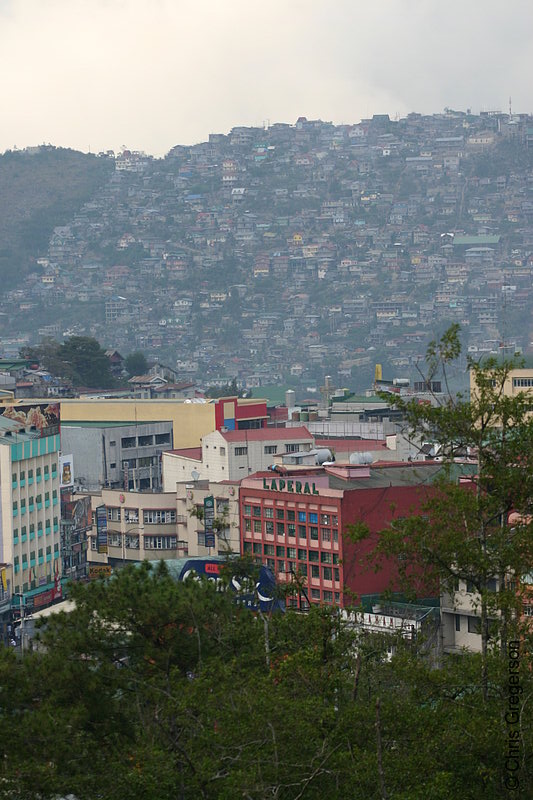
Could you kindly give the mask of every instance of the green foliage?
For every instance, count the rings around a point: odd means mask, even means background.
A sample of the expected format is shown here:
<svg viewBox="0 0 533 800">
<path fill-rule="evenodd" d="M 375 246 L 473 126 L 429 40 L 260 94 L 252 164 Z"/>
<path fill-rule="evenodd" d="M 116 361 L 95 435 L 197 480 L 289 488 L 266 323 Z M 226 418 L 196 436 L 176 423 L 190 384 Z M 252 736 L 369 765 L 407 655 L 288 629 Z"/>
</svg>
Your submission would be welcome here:
<svg viewBox="0 0 533 800">
<path fill-rule="evenodd" d="M 397 522 L 382 533 L 371 560 L 379 565 L 384 558 L 396 558 L 406 591 L 413 588 L 420 575 L 453 596 L 458 580 L 466 582 L 474 593 L 476 608 L 481 620 L 482 680 L 486 700 L 489 677 L 488 654 L 490 646 L 498 647 L 504 656 L 508 639 L 521 637 L 521 615 L 525 589 L 521 581 L 531 570 L 533 554 L 533 418 L 530 413 L 530 400 L 525 392 L 513 396 L 504 391 L 518 362 L 487 359 L 482 362 L 469 361 L 472 388 L 469 399 L 447 393 L 442 398 L 435 396 L 432 404 L 422 404 L 394 396 L 390 404 L 403 412 L 406 423 L 406 435 L 413 441 L 432 441 L 440 444 L 444 461 L 441 475 L 420 514 Z M 450 363 L 460 355 L 459 326 L 452 326 L 440 339 L 429 346 L 427 358 L 429 381 L 439 374 L 446 383 Z M 458 454 L 470 456 L 474 473 L 464 475 L 462 484 L 457 483 L 457 470 L 462 468 L 455 462 Z"/>
<path fill-rule="evenodd" d="M 105 351 L 96 340 L 90 337 L 76 336 L 68 339 L 62 344 L 51 338 L 44 339 L 40 345 L 34 348 L 25 348 L 21 350 L 21 356 L 38 362 L 41 366 L 52 374 L 70 380 L 74 385 L 92 388 L 113 388 L 116 382 L 111 372 L 110 363 Z"/>
<path fill-rule="evenodd" d="M 506 674 L 499 660 L 490 655 L 493 680 L 485 703 L 479 682 L 479 657 L 467 655 L 449 660 L 441 669 L 433 669 L 400 639 L 394 660 L 384 660 L 384 637 L 358 634 L 340 620 L 336 610 L 314 607 L 307 616 L 293 613 L 273 615 L 268 621 L 270 665 L 265 664 L 265 630 L 261 619 L 233 602 L 231 592 L 217 591 L 211 582 L 174 583 L 162 561 L 159 567 L 127 567 L 107 581 L 71 587 L 77 610 L 50 617 L 38 650 L 18 660 L 9 649 L 0 649 L 0 771 L 5 796 L 46 800 L 71 793 L 80 799 L 129 800 L 252 798 L 359 800 L 450 798 L 465 796 L 475 800 L 494 800 L 501 797 L 505 750 Z M 521 722 L 522 786 L 531 778 L 532 717 L 524 712 Z M 533 690 L 533 680 L 525 643 L 520 675 L 524 697 Z"/>
<path fill-rule="evenodd" d="M 148 370 L 148 362 L 143 352 L 139 351 L 136 351 L 126 356 L 124 364 L 129 377 L 137 376 L 146 374 Z"/>
</svg>

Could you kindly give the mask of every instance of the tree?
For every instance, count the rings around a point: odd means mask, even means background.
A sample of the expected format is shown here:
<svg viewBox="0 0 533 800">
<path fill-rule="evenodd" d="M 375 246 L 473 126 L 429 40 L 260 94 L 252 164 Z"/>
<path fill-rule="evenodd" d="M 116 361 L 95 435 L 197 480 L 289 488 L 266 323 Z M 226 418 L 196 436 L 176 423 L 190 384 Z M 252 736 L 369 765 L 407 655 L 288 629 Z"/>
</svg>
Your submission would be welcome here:
<svg viewBox="0 0 533 800">
<path fill-rule="evenodd" d="M 125 359 L 125 367 L 129 377 L 137 376 L 146 374 L 148 370 L 148 362 L 143 352 L 140 351 L 136 351 L 129 354 Z"/>
<path fill-rule="evenodd" d="M 34 348 L 25 348 L 21 350 L 21 356 L 36 361 L 45 369 L 55 376 L 70 380 L 75 385 L 93 388 L 114 388 L 115 380 L 111 372 L 111 365 L 105 351 L 94 338 L 81 336 L 68 338 L 62 345 L 52 338 L 44 338 L 40 345 Z"/>
<path fill-rule="evenodd" d="M 105 351 L 96 340 L 90 337 L 76 336 L 67 340 L 60 349 L 59 354 L 62 360 L 69 365 L 72 371 L 73 381 L 78 385 L 86 386 L 90 388 L 112 388 L 115 384 L 115 380 L 111 372 L 110 362 Z"/>
<path fill-rule="evenodd" d="M 170 796 L 185 800 L 231 800 L 236 797 L 287 800 L 384 800 L 445 800 L 466 795 L 473 800 L 495 800 L 502 796 L 506 734 L 501 722 L 505 707 L 505 673 L 500 660 L 488 654 L 496 687 L 485 704 L 478 682 L 479 655 L 451 659 L 442 669 L 434 669 L 402 637 L 395 639 L 397 654 L 390 662 L 384 655 L 389 638 L 352 631 L 334 608 L 312 607 L 309 614 L 272 614 L 269 623 L 270 665 L 266 665 L 263 622 L 210 581 L 173 582 L 164 563 L 126 567 L 107 580 L 71 587 L 75 611 L 50 616 L 41 636 L 40 649 L 17 659 L 9 648 L 0 648 L 0 776 L 4 796 L 33 800 L 47 800 L 72 794 L 80 800 L 159 800 Z M 525 790 L 528 784 L 533 722 L 524 702 L 519 729 L 524 764 L 519 772 Z M 530 660 L 524 656 L 520 673 L 524 699 L 533 688 Z M 231 571 L 223 575 L 222 587 L 230 582 Z"/>
<path fill-rule="evenodd" d="M 428 368 L 424 378 L 428 386 L 439 374 L 447 390 L 442 398 L 434 394 L 434 403 L 422 403 L 395 396 L 389 399 L 391 406 L 402 411 L 405 419 L 405 433 L 414 441 L 432 441 L 440 444 L 443 461 L 442 475 L 419 515 L 400 520 L 383 532 L 373 557 L 379 563 L 383 557 L 396 557 L 407 589 L 413 587 L 413 576 L 423 573 L 426 579 L 440 585 L 441 591 L 453 597 L 459 580 L 466 581 L 480 615 L 481 651 L 481 679 L 485 700 L 489 690 L 489 647 L 498 647 L 502 656 L 506 655 L 509 638 L 519 638 L 523 597 L 520 589 L 522 580 L 533 568 L 533 419 L 530 413 L 530 399 L 525 392 L 510 396 L 505 390 L 517 361 L 492 358 L 479 362 L 469 359 L 472 388 L 469 400 L 460 394 L 454 397 L 448 388 L 448 375 L 451 363 L 460 356 L 459 327 L 454 325 L 429 347 L 426 360 Z M 458 483 L 456 456 L 470 454 L 476 461 Z M 367 536 L 363 527 L 353 531 L 357 537 Z"/>
</svg>

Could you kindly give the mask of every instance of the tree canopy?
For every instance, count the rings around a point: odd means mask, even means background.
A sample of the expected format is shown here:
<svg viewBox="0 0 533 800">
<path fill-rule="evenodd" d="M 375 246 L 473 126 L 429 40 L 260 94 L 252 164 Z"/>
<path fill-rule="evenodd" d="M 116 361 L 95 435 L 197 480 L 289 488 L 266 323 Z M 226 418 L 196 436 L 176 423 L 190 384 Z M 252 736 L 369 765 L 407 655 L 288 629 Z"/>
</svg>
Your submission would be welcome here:
<svg viewBox="0 0 533 800">
<path fill-rule="evenodd" d="M 83 336 L 75 336 L 68 339 L 62 344 L 51 338 L 45 338 L 38 347 L 21 349 L 21 356 L 37 361 L 41 366 L 52 374 L 70 380 L 75 386 L 84 386 L 90 388 L 114 388 L 115 380 L 111 372 L 111 365 L 105 351 L 94 338 Z"/>
<path fill-rule="evenodd" d="M 149 365 L 147 359 L 142 351 L 136 351 L 129 354 L 125 359 L 124 365 L 129 377 L 144 375 L 147 373 Z"/>
<path fill-rule="evenodd" d="M 270 651 L 265 658 L 265 626 L 259 617 L 235 603 L 230 592 L 218 591 L 211 582 L 174 583 L 162 561 L 159 567 L 126 567 L 107 581 L 72 587 L 75 611 L 50 617 L 38 650 L 18 660 L 9 649 L 0 650 L 1 777 L 6 796 L 44 800 L 70 794 L 81 799 L 224 798 L 280 799 L 443 800 L 465 796 L 476 800 L 501 798 L 504 785 L 506 674 L 495 658 L 492 689 L 484 702 L 478 676 L 479 656 L 463 655 L 435 670 L 420 654 L 417 644 L 398 639 L 396 655 L 388 661 L 383 636 L 359 634 L 346 625 L 334 609 L 314 607 L 307 616 L 291 612 L 266 617 Z M 531 715 L 524 713 L 520 727 L 523 758 L 519 774 L 524 788 L 531 777 Z M 524 696 L 533 689 L 529 658 L 523 658 L 519 669 Z"/>
</svg>

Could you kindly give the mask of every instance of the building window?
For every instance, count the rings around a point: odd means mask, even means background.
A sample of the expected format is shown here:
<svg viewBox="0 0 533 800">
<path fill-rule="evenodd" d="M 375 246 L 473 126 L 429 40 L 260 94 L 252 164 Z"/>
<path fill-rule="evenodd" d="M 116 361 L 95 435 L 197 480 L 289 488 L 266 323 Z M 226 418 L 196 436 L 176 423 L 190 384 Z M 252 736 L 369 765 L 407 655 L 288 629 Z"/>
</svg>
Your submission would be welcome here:
<svg viewBox="0 0 533 800">
<path fill-rule="evenodd" d="M 320 590 L 316 589 L 312 589 L 311 592 L 311 599 L 314 600 L 320 600 Z"/>
<path fill-rule="evenodd" d="M 481 630 L 480 619 L 476 617 L 472 617 L 468 616 L 468 633 L 480 634 Z"/>
<path fill-rule="evenodd" d="M 319 579 L 320 575 L 320 570 L 318 565 L 311 565 L 311 578 L 318 579 Z"/>
<path fill-rule="evenodd" d="M 333 601 L 333 595 L 331 591 L 325 590 L 323 593 L 323 601 L 328 603 L 332 603 Z"/>
<path fill-rule="evenodd" d="M 277 546 L 276 549 L 276 556 L 279 558 L 284 558 L 285 556 L 285 547 L 281 546 Z"/>
<path fill-rule="evenodd" d="M 257 555 L 261 555 L 261 543 L 257 542 L 254 542 L 253 545 L 253 553 Z"/>
<path fill-rule="evenodd" d="M 334 542 L 338 542 L 338 529 L 332 529 L 332 534 L 333 540 Z"/>
<path fill-rule="evenodd" d="M 322 574 L 323 580 L 331 581 L 332 579 L 332 568 L 330 567 L 323 567 L 322 570 Z"/>
<path fill-rule="evenodd" d="M 121 440 L 121 445 L 123 449 L 134 448 L 136 445 L 136 437 L 134 436 L 132 437 L 123 437 Z"/>
<path fill-rule="evenodd" d="M 269 556 L 273 556 L 275 553 L 275 549 L 274 545 L 270 544 L 264 544 L 263 549 L 264 555 Z"/>
<path fill-rule="evenodd" d="M 165 444 L 170 444 L 170 433 L 163 433 L 159 434 L 155 434 L 155 443 L 156 445 Z"/>
<path fill-rule="evenodd" d="M 310 539 L 316 541 L 318 541 L 318 528 L 315 526 L 310 526 L 309 531 Z"/>
<path fill-rule="evenodd" d="M 176 510 L 144 510 L 143 515 L 143 522 L 146 524 L 171 524 L 176 522 Z"/>
<path fill-rule="evenodd" d="M 261 516 L 261 507 L 259 506 L 254 506 L 253 509 L 253 515 L 256 516 Z"/>
<path fill-rule="evenodd" d="M 287 550 L 287 558 L 292 559 L 296 559 L 297 555 L 297 553 L 296 548 L 292 547 L 288 547 Z"/>
<path fill-rule="evenodd" d="M 114 462 L 110 463 L 110 469 L 116 469 L 116 464 L 117 463 Z"/>
<path fill-rule="evenodd" d="M 276 518 L 279 519 L 283 520 L 285 515 L 284 509 L 282 508 L 277 508 L 276 511 Z"/>
<path fill-rule="evenodd" d="M 299 538 L 301 538 L 306 539 L 306 529 L 305 525 L 299 525 L 298 528 L 298 532 Z"/>
<path fill-rule="evenodd" d="M 330 542 L 331 540 L 331 532 L 329 529 L 321 528 L 321 538 L 323 542 Z"/>
<path fill-rule="evenodd" d="M 265 518 L 267 518 L 272 519 L 274 515 L 273 510 L 273 508 L 267 507 L 266 506 L 263 510 L 263 514 Z"/>
<path fill-rule="evenodd" d="M 307 576 L 307 564 L 305 563 L 299 563 L 298 566 L 298 572 L 303 576 Z"/>
<path fill-rule="evenodd" d="M 278 561 L 277 564 L 277 569 L 279 573 L 285 573 L 285 561 Z"/>
<path fill-rule="evenodd" d="M 295 538 L 296 532 L 296 528 L 295 524 L 291 523 L 290 522 L 287 526 L 287 530 L 289 538 L 290 537 Z"/>
<path fill-rule="evenodd" d="M 125 522 L 132 523 L 139 523 L 139 510 L 132 508 L 124 508 L 124 518 Z"/>
<path fill-rule="evenodd" d="M 318 514 L 316 513 L 312 512 L 310 513 L 309 514 L 309 522 L 314 524 L 318 524 Z"/>
<path fill-rule="evenodd" d="M 288 453 L 292 453 L 299 452 L 300 448 L 300 444 L 286 444 L 286 452 Z"/>
<path fill-rule="evenodd" d="M 244 514 L 247 516 L 251 516 L 251 505 L 245 504 L 244 507 Z"/>
<path fill-rule="evenodd" d="M 243 446 L 245 447 L 235 447 L 235 451 L 234 452 L 235 456 L 246 456 L 248 452 L 248 450 L 247 446 Z"/>
<path fill-rule="evenodd" d="M 116 441 L 112 440 L 113 441 L 109 441 L 111 442 L 109 443 L 111 447 L 117 446 L 116 445 Z"/>
<path fill-rule="evenodd" d="M 140 447 L 144 447 L 153 445 L 153 435 L 144 435 L 138 437 L 138 446 Z"/>
<path fill-rule="evenodd" d="M 307 550 L 298 548 L 298 559 L 301 560 L 307 560 Z"/>
<path fill-rule="evenodd" d="M 276 454 L 277 452 L 277 445 L 266 445 L 264 448 L 264 453 L 267 454 Z"/>
<path fill-rule="evenodd" d="M 261 521 L 257 519 L 254 519 L 253 523 L 253 527 L 254 533 L 261 533 Z"/>
<path fill-rule="evenodd" d="M 304 511 L 299 511 L 298 514 L 298 521 L 301 522 L 306 522 L 306 512 Z"/>
<path fill-rule="evenodd" d="M 330 552 L 324 551 L 322 552 L 321 553 L 321 562 L 324 563 L 331 564 L 332 562 L 332 555 Z"/>
<path fill-rule="evenodd" d="M 319 553 L 318 551 L 310 550 L 308 555 L 309 559 L 309 562 L 318 562 L 319 560 Z"/>
<path fill-rule="evenodd" d="M 455 630 L 459 632 L 461 629 L 461 616 L 457 614 L 455 616 Z"/>
<path fill-rule="evenodd" d="M 107 507 L 107 517 L 109 521 L 121 521 L 121 511 L 120 507 Z"/>
<path fill-rule="evenodd" d="M 296 515 L 295 516 L 295 512 L 296 511 L 288 509 L 290 510 L 287 510 L 287 519 L 290 521 L 295 521 Z"/>
<path fill-rule="evenodd" d="M 265 533 L 271 535 L 275 534 L 274 533 L 274 525 L 273 521 L 266 521 L 265 524 Z"/>
<path fill-rule="evenodd" d="M 276 523 L 276 531 L 277 535 L 283 536 L 285 533 L 285 527 L 283 523 Z"/>
<path fill-rule="evenodd" d="M 226 453 L 226 448 L 223 446 L 221 446 L 220 449 L 220 455 L 224 457 L 225 457 Z"/>
<path fill-rule="evenodd" d="M 145 549 L 176 549 L 177 545 L 177 537 L 173 536 L 144 536 L 144 543 Z"/>
<path fill-rule="evenodd" d="M 251 521 L 250 519 L 246 519 L 244 520 L 245 526 L 245 531 L 247 532 L 251 532 L 252 528 L 251 527 Z"/>
</svg>

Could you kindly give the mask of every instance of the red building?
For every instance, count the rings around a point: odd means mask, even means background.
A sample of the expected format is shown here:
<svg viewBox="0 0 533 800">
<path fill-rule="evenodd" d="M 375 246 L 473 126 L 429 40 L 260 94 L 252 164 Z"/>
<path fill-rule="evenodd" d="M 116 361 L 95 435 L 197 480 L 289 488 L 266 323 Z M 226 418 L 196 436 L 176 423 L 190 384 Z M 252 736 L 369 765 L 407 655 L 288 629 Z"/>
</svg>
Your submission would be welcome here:
<svg viewBox="0 0 533 800">
<path fill-rule="evenodd" d="M 429 485 L 441 465 L 433 463 L 381 463 L 368 466 L 336 465 L 312 468 L 288 469 L 281 468 L 280 472 L 257 473 L 241 482 L 240 511 L 241 552 L 254 556 L 273 570 L 279 582 L 288 581 L 295 572 L 306 576 L 306 592 L 288 599 L 288 605 L 305 609 L 309 603 L 335 604 L 343 607 L 357 604 L 363 596 L 377 594 L 389 589 L 399 589 L 396 565 L 392 560 L 385 563 L 380 571 L 375 572 L 366 558 L 374 548 L 380 531 L 393 521 L 419 511 L 430 490 Z M 346 534 L 347 525 L 363 521 L 368 527 L 372 535 L 364 541 L 354 544 Z M 421 583 L 427 595 L 436 593 Z"/>
<path fill-rule="evenodd" d="M 215 426 L 217 431 L 223 428 L 230 430 L 248 430 L 266 427 L 267 421 L 267 405 L 265 400 L 231 397 L 225 397 L 214 400 L 215 406 Z"/>
</svg>

